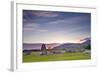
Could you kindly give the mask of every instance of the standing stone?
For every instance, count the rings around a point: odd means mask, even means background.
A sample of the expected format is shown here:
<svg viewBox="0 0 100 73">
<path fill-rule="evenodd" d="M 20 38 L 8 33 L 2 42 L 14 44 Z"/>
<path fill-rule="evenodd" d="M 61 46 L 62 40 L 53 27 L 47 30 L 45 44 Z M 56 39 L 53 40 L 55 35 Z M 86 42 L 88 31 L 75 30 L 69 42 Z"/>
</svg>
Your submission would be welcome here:
<svg viewBox="0 0 100 73">
<path fill-rule="evenodd" d="M 42 44 L 41 49 L 42 54 L 41 52 L 42 55 L 47 55 L 47 52 L 45 44 Z"/>
</svg>

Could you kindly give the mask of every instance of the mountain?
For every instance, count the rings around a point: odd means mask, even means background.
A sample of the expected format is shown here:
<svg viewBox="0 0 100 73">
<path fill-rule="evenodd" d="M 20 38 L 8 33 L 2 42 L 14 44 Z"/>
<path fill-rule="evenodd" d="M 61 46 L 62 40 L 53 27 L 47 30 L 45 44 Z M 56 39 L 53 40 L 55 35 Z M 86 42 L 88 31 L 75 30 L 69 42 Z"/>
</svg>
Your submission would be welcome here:
<svg viewBox="0 0 100 73">
<path fill-rule="evenodd" d="M 92 40 L 88 39 L 86 40 L 82 43 L 80 44 L 83 46 L 91 45 L 91 41 Z"/>
<path fill-rule="evenodd" d="M 63 44 L 62 44 L 53 48 L 54 49 L 66 49 L 69 48 L 67 49 L 72 48 L 80 48 L 81 47 L 80 43 L 65 43 Z"/>
<path fill-rule="evenodd" d="M 82 40 L 84 42 L 80 43 L 65 43 L 61 44 L 59 43 L 55 43 L 45 44 L 47 49 L 49 48 L 58 49 L 65 49 L 74 48 L 72 49 L 76 48 L 80 48 L 80 49 L 85 47 L 86 46 L 91 44 L 91 40 L 88 38 L 86 38 Z M 23 50 L 30 50 L 34 49 L 32 50 L 36 49 L 40 50 L 41 49 L 41 45 L 45 43 L 23 43 Z"/>
<path fill-rule="evenodd" d="M 41 49 L 41 45 L 44 43 L 23 43 L 23 49 L 26 50 L 39 49 Z M 59 43 L 51 43 L 49 44 L 45 44 L 47 49 L 50 48 L 52 48 L 59 45 Z"/>
<path fill-rule="evenodd" d="M 72 48 L 70 49 L 74 48 L 72 49 L 77 48 L 83 49 L 85 46 L 90 45 L 91 45 L 91 40 L 89 39 L 85 39 L 87 40 L 83 40 L 85 41 L 81 43 L 65 43 L 55 47 L 52 49 L 69 49 Z"/>
</svg>

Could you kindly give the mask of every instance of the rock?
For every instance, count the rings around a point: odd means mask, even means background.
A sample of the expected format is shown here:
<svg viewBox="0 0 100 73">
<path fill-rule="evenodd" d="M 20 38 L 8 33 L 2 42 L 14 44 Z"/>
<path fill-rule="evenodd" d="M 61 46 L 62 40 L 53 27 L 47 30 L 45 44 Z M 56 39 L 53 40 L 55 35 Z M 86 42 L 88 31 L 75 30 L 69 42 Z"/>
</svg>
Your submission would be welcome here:
<svg viewBox="0 0 100 73">
<path fill-rule="evenodd" d="M 42 44 L 41 49 L 41 53 L 42 51 L 41 55 L 47 55 L 47 50 L 45 44 Z"/>
</svg>

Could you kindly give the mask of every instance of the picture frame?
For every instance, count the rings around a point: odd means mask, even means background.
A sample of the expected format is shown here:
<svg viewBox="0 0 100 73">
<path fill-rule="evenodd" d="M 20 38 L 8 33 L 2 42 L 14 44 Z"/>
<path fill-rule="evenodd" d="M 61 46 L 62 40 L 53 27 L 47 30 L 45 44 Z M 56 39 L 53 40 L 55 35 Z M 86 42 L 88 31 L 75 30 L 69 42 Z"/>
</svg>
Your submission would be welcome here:
<svg viewBox="0 0 100 73">
<path fill-rule="evenodd" d="M 11 35 L 12 39 L 11 56 L 11 70 L 14 71 L 23 71 L 23 70 L 25 71 L 30 70 L 28 71 L 33 70 L 38 70 L 53 69 L 58 69 L 70 67 L 78 67 L 95 66 L 97 62 L 95 61 L 97 60 L 96 53 L 96 49 L 97 51 L 96 47 L 95 40 L 96 39 L 94 35 L 96 30 L 96 28 L 94 28 L 96 24 L 96 8 L 94 7 L 85 7 L 79 6 L 81 7 L 73 6 L 57 5 L 53 5 L 39 4 L 35 4 L 31 2 L 26 3 L 24 2 L 15 2 L 15 1 L 11 3 L 11 8 L 12 6 L 11 13 L 12 11 L 11 15 L 12 13 L 11 21 L 12 19 L 11 23 L 11 27 L 12 31 Z M 23 45 L 22 46 L 23 42 L 22 44 L 23 40 L 23 39 L 22 35 L 23 37 L 22 31 L 23 33 L 23 25 L 22 20 L 23 22 L 22 15 L 23 15 L 22 10 L 26 10 L 24 9 L 29 10 L 42 10 L 51 11 L 55 11 L 60 12 L 58 11 L 65 12 L 78 12 L 87 13 L 91 13 L 91 48 L 95 48 L 95 49 L 91 49 L 91 59 L 87 60 L 79 60 L 69 61 L 71 60 L 67 61 L 58 61 L 42 62 L 37 62 L 27 63 L 23 63 L 22 49 Z"/>
</svg>

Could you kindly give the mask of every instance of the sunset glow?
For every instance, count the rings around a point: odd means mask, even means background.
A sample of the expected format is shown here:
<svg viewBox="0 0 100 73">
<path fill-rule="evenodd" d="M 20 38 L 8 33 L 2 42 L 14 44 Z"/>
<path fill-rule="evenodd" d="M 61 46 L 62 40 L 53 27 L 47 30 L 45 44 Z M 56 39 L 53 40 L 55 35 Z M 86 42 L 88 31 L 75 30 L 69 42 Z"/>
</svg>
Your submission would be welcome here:
<svg viewBox="0 0 100 73">
<path fill-rule="evenodd" d="M 79 43 L 83 42 L 79 40 L 86 38 L 90 38 L 91 36 L 90 37 L 91 28 L 90 30 L 91 24 L 91 14 L 89 13 L 84 13 L 68 12 L 59 12 L 47 11 L 43 11 L 27 10 L 23 10 L 23 43 L 68 43 L 66 42 L 75 43 Z"/>
</svg>

